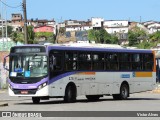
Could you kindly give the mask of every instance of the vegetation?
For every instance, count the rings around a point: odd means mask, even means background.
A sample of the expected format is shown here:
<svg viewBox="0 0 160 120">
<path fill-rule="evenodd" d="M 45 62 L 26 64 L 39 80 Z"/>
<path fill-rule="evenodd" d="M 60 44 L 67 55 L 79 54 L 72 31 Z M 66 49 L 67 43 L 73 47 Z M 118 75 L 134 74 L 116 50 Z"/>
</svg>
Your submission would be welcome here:
<svg viewBox="0 0 160 120">
<path fill-rule="evenodd" d="M 152 47 L 155 47 L 159 42 L 160 44 L 160 31 L 158 31 L 152 34 L 148 34 L 145 30 L 141 29 L 138 27 L 134 27 L 128 31 L 128 42 L 129 42 L 127 46 L 137 47 L 140 48 L 144 49 L 148 49 Z M 109 44 L 119 44 L 118 38 L 116 34 L 110 34 L 104 29 L 101 29 L 97 30 L 88 30 L 88 40 L 91 41 L 95 41 L 96 43 Z M 36 43 L 41 39 L 54 43 L 56 38 L 56 34 L 55 36 L 52 32 L 39 32 L 35 33 L 33 30 L 33 26 L 28 26 L 28 40 L 29 44 L 32 44 Z M 24 34 L 21 32 L 15 31 L 13 33 L 13 28 L 10 26 L 7 27 L 7 32 L 8 36 L 12 38 L 15 43 L 20 42 L 24 43 Z M 63 35 L 65 34 L 65 28 L 60 28 L 59 31 L 60 34 Z M 2 35 L 2 31 L 0 28 L 0 35 Z M 4 29 L 4 36 L 5 34 L 5 27 Z"/>
<path fill-rule="evenodd" d="M 51 32 L 39 32 L 35 33 L 35 35 L 36 39 L 40 39 L 43 38 L 47 41 L 54 43 L 55 41 L 55 35 Z"/>
<path fill-rule="evenodd" d="M 29 26 L 27 27 L 28 33 L 28 42 L 29 44 L 33 44 L 38 43 L 38 41 L 42 40 L 41 39 L 54 43 L 55 41 L 55 35 L 51 32 L 39 32 L 35 33 L 33 30 L 33 26 Z M 15 31 L 9 32 L 13 29 L 10 29 L 12 28 L 8 29 L 8 34 L 15 43 L 19 42 L 24 43 L 24 33 L 17 31 Z"/>
<path fill-rule="evenodd" d="M 118 37 L 115 35 L 110 35 L 105 29 L 102 29 L 98 30 L 89 30 L 88 33 L 88 39 L 91 41 L 96 41 L 94 42 L 99 43 L 106 44 L 104 43 L 111 44 L 118 44 Z"/>
<path fill-rule="evenodd" d="M 33 38 L 35 38 L 35 34 L 33 30 L 33 26 L 29 26 L 27 27 L 28 33 L 28 43 L 31 44 L 36 43 L 35 39 Z"/>
<path fill-rule="evenodd" d="M 128 39 L 129 43 L 128 46 L 133 46 L 144 49 L 149 49 L 153 47 L 157 46 L 158 43 L 160 43 L 160 31 L 158 31 L 152 34 L 148 34 L 146 31 L 139 29 L 141 28 L 136 27 L 134 28 L 130 30 L 129 29 L 128 35 Z"/>
<path fill-rule="evenodd" d="M 7 26 L 7 35 L 10 37 L 13 31 L 13 27 L 11 26 Z M 4 26 L 3 31 L 4 37 L 6 34 L 6 26 L 5 28 Z M 0 28 L 0 37 L 2 37 L 2 28 Z"/>
<path fill-rule="evenodd" d="M 12 31 L 11 38 L 15 43 L 19 42 L 23 43 L 24 41 L 24 34 L 21 32 L 14 31 L 13 33 Z"/>
</svg>

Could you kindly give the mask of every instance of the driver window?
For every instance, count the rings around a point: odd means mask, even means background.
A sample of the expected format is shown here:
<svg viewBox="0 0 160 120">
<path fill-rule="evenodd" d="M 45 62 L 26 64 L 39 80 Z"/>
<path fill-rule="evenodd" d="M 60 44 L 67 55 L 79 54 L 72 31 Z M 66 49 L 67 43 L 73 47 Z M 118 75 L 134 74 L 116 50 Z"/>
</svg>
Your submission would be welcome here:
<svg viewBox="0 0 160 120">
<path fill-rule="evenodd" d="M 58 71 L 62 70 L 62 63 L 63 65 L 62 61 L 62 57 L 63 53 L 60 51 L 54 51 L 50 53 L 50 57 L 49 61 L 50 65 L 50 70 L 53 71 Z"/>
</svg>

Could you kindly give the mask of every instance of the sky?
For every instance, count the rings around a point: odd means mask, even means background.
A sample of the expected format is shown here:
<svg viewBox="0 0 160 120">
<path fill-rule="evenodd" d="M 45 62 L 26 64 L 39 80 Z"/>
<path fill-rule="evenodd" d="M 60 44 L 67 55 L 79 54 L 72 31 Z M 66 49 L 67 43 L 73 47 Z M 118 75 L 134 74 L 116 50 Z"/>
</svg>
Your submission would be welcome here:
<svg viewBox="0 0 160 120">
<path fill-rule="evenodd" d="M 105 19 L 106 20 L 127 20 L 140 22 L 153 20 L 156 21 L 160 21 L 160 0 L 26 0 L 27 4 L 27 19 L 37 19 L 35 18 L 42 19 L 46 19 L 50 20 L 53 19 L 58 22 L 62 22 L 62 21 L 71 19 L 74 20 L 83 20 L 87 21 L 87 20 L 92 18 L 93 17 L 101 17 Z M 14 13 L 22 13 L 23 15 L 22 9 L 21 7 L 15 8 L 13 8 L 7 7 L 7 14 L 5 11 L 2 6 L 2 4 L 0 1 L 0 13 L 2 13 L 3 11 L 3 16 L 7 15 L 7 19 L 11 20 L 11 14 Z M 6 3 L 8 5 L 14 7 L 21 5 L 23 0 L 0 0 Z"/>
</svg>

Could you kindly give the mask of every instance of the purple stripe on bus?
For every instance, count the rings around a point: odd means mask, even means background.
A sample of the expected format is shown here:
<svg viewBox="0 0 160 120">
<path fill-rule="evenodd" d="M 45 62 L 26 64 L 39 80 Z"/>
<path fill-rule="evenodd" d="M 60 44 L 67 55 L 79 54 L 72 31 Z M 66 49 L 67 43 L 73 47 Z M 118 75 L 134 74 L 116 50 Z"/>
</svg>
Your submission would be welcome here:
<svg viewBox="0 0 160 120">
<path fill-rule="evenodd" d="M 37 89 L 39 85 L 40 85 L 48 81 L 48 77 L 46 78 L 44 78 L 40 81 L 36 83 L 32 84 L 19 84 L 11 82 L 8 78 L 8 81 L 10 85 L 11 85 L 13 89 L 24 89 L 22 90 L 29 89 Z"/>
<path fill-rule="evenodd" d="M 50 80 L 49 79 L 49 84 L 50 84 L 58 80 L 70 75 L 78 73 L 76 72 L 68 72 L 63 74 L 62 74 L 55 77 Z"/>
</svg>

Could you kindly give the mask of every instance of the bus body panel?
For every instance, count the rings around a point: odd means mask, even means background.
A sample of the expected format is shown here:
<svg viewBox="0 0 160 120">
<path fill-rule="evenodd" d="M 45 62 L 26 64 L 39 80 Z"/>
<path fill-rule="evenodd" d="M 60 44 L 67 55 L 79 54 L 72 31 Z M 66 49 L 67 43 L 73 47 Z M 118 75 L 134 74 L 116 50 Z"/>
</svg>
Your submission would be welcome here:
<svg viewBox="0 0 160 120">
<path fill-rule="evenodd" d="M 155 86 L 156 80 L 155 82 L 155 77 L 152 78 L 147 76 L 146 78 L 145 76 L 137 77 L 133 76 L 134 72 L 115 72 L 113 77 L 113 75 L 112 72 L 95 72 L 94 71 L 95 75 L 85 75 L 85 72 L 79 73 L 67 76 L 56 81 L 50 84 L 49 89 L 49 96 L 64 96 L 66 85 L 67 87 L 68 83 L 72 82 L 76 85 L 77 91 L 77 96 L 82 95 L 93 95 L 118 94 L 120 93 L 120 89 L 121 85 L 123 82 L 127 82 L 129 86 L 129 92 L 131 93 L 145 91 L 149 90 L 153 90 Z M 156 73 L 155 72 L 151 73 L 153 72 L 150 73 L 153 74 L 154 77 Z M 145 74 L 145 72 L 140 72 L 141 74 Z M 77 75 L 78 74 L 80 75 Z"/>
<path fill-rule="evenodd" d="M 153 62 L 152 69 L 146 70 L 148 69 L 137 69 L 133 69 L 136 63 L 136 61 L 131 60 L 134 54 L 139 54 L 139 61 L 141 56 L 152 55 L 154 60 L 154 53 L 150 50 L 144 50 L 114 49 L 100 48 L 88 47 L 90 48 L 84 47 L 71 47 L 59 46 L 46 46 L 46 55 L 45 57 L 49 60 L 44 60 L 48 65 L 48 71 L 47 78 L 43 79 L 38 82 L 30 84 L 18 84 L 14 83 L 9 80 L 9 96 L 20 96 L 43 97 L 47 96 L 50 97 L 61 97 L 65 96 L 65 92 L 66 88 L 69 83 L 74 83 L 76 87 L 77 91 L 77 96 L 84 95 L 105 95 L 120 94 L 120 89 L 123 82 L 128 85 L 129 89 L 129 93 L 133 93 L 151 90 L 153 90 L 156 84 L 155 59 Z M 78 60 L 80 56 L 78 56 L 80 52 L 85 52 L 89 53 L 92 67 L 91 66 L 89 71 L 88 67 L 86 70 L 82 69 L 79 69 L 79 65 L 76 69 L 67 70 L 66 64 L 71 61 L 65 59 L 66 51 L 73 52 L 73 51 L 77 54 L 78 58 L 71 60 L 77 64 L 78 64 L 82 61 L 82 65 L 84 61 Z M 130 68 L 125 70 L 121 70 L 119 66 L 126 61 L 117 61 L 118 65 L 117 69 L 111 70 L 106 67 L 107 62 L 113 62 L 106 60 L 111 57 L 115 57 L 109 54 L 117 54 L 116 58 L 123 56 L 124 53 L 129 55 L 130 60 L 127 61 Z M 98 59 L 94 61 L 93 58 L 98 56 L 99 53 L 99 56 L 104 63 L 103 66 L 103 70 L 97 70 L 92 68 L 95 61 L 100 65 Z M 35 94 L 15 94 L 12 89 L 20 90 L 22 91 L 36 89 Z M 63 63 L 59 64 L 64 67 L 61 69 L 54 70 L 54 64 L 58 63 L 60 59 L 61 61 Z M 56 61 L 52 61 L 58 56 L 54 56 L 58 50 L 62 52 L 61 57 Z M 20 53 L 23 47 L 21 46 L 19 50 L 12 50 L 16 51 L 18 55 Z M 33 54 L 33 58 L 38 57 L 37 53 Z M 45 86 L 39 89 L 39 85 L 40 86 L 45 83 L 46 82 Z M 38 49 L 32 49 L 32 51 L 26 49 L 30 52 L 34 52 Z M 147 62 L 143 59 L 139 63 Z M 15 72 L 13 68 L 13 77 Z M 85 63 L 86 62 L 90 63 L 86 59 Z M 44 52 L 43 49 L 39 51 Z M 29 58 L 32 58 L 31 54 Z M 108 58 L 105 56 L 109 56 Z M 144 66 L 141 68 L 145 68 Z M 31 46 L 34 47 L 34 45 Z M 52 58 L 52 60 L 49 59 Z M 19 47 L 14 47 L 17 48 Z M 121 59 L 116 59 L 119 60 Z"/>
</svg>

